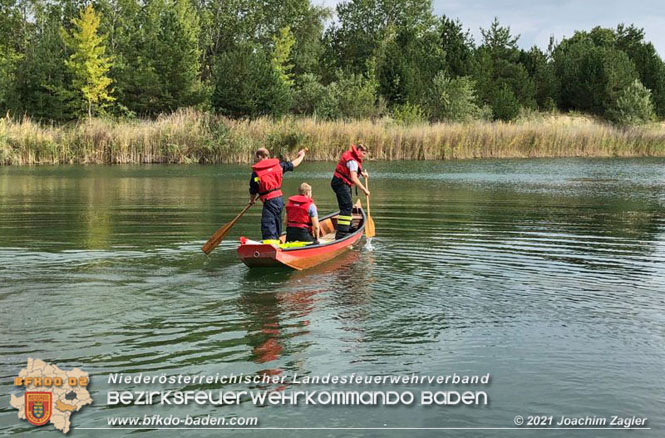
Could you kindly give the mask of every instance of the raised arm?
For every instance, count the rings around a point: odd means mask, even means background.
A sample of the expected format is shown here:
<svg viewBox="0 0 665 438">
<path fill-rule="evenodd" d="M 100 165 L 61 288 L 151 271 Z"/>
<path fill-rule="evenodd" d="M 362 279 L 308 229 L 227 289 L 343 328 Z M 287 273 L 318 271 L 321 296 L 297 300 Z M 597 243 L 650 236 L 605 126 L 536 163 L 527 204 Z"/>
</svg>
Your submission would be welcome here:
<svg viewBox="0 0 665 438">
<path fill-rule="evenodd" d="M 298 154 L 297 158 L 291 161 L 293 165 L 294 168 L 301 164 L 302 160 L 303 161 L 305 154 L 305 150 L 303 149 L 299 151 Z"/>
</svg>

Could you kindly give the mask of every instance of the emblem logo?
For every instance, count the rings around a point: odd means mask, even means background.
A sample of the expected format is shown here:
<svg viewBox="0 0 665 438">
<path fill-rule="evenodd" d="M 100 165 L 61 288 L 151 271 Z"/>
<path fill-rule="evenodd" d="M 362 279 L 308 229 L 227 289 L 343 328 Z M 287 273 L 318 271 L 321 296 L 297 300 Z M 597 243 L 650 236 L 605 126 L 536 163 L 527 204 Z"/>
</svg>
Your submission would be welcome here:
<svg viewBox="0 0 665 438">
<path fill-rule="evenodd" d="M 25 411 L 26 419 L 32 424 L 36 426 L 41 426 L 48 423 L 52 412 L 52 392 L 25 392 Z"/>
</svg>

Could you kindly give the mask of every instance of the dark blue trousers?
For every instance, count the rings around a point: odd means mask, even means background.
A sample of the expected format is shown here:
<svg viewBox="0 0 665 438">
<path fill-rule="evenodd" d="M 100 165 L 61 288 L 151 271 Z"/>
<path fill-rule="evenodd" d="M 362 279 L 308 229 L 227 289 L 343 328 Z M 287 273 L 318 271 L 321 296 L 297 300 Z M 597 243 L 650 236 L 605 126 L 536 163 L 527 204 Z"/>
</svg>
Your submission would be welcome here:
<svg viewBox="0 0 665 438">
<path fill-rule="evenodd" d="M 351 187 L 346 184 L 340 179 L 334 176 L 331 182 L 331 186 L 336 195 L 340 212 L 338 217 L 336 239 L 342 238 L 345 234 L 349 233 L 352 220 L 352 211 L 353 207 Z"/>
<path fill-rule="evenodd" d="M 278 239 L 281 233 L 282 227 L 282 213 L 284 206 L 282 196 L 266 200 L 263 204 L 261 222 L 262 240 L 274 239 Z"/>
</svg>

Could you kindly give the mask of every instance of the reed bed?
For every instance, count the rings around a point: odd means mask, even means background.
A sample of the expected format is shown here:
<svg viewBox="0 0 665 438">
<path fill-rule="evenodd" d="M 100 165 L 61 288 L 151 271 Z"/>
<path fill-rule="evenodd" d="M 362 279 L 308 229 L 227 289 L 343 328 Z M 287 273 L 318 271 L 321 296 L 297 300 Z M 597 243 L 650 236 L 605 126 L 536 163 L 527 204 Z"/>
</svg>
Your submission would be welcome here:
<svg viewBox="0 0 665 438">
<path fill-rule="evenodd" d="M 572 157 L 614 157 L 665 156 L 665 126 L 658 124 L 628 128 L 619 128 L 585 116 L 543 115 L 511 123 L 496 122 L 444 123 L 405 126 L 388 119 L 353 121 L 325 121 L 308 118 L 234 120 L 188 109 L 152 120 L 118 121 L 95 119 L 61 125 L 35 123 L 28 118 L 17 120 L 8 117 L 0 120 L 0 165 L 60 164 L 74 163 L 87 164 L 158 163 L 246 163 L 252 160 L 253 152 L 260 146 L 268 147 L 274 155 L 291 156 L 302 147 L 309 148 L 309 160 L 336 160 L 343 149 L 353 142 L 363 141 L 371 147 L 371 158 L 382 160 L 437 160 L 483 158 Z"/>
</svg>

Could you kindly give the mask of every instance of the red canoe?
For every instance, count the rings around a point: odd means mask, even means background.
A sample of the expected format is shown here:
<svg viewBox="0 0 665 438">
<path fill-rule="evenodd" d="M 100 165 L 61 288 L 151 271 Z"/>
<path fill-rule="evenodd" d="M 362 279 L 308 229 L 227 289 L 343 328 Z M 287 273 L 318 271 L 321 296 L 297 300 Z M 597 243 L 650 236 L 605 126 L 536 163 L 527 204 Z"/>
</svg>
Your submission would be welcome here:
<svg viewBox="0 0 665 438">
<path fill-rule="evenodd" d="M 315 245 L 312 244 L 300 247 L 282 247 L 285 239 L 285 233 L 280 238 L 281 244 L 269 244 L 241 238 L 241 243 L 237 250 L 240 258 L 249 268 L 258 267 L 287 267 L 298 270 L 306 269 L 327 261 L 349 249 L 362 238 L 365 226 L 366 216 L 358 200 L 353 209 L 353 216 L 352 227 L 358 228 L 354 232 L 339 240 L 334 240 L 338 212 L 331 214 L 320 219 L 320 231 L 319 244 Z"/>
</svg>

